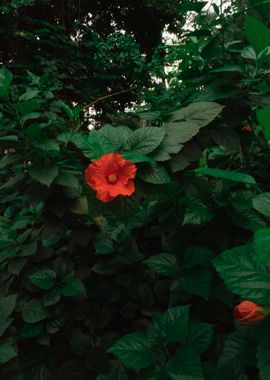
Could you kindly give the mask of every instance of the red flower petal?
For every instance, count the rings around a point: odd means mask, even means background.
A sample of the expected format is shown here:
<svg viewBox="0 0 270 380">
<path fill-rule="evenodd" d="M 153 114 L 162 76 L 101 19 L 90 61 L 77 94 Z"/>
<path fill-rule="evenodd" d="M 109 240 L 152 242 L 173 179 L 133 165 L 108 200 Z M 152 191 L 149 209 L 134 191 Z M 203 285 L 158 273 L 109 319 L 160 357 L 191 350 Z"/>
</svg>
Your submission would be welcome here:
<svg viewBox="0 0 270 380">
<path fill-rule="evenodd" d="M 116 196 L 121 195 L 130 196 L 135 190 L 135 186 L 133 180 L 136 174 L 137 168 L 131 161 L 126 160 L 118 153 L 105 154 L 105 155 L 89 164 L 85 171 L 85 176 L 87 184 L 92 188 L 97 191 L 97 198 L 104 202 L 108 202 L 114 199 Z M 110 181 L 110 178 L 114 178 L 114 181 Z"/>
</svg>

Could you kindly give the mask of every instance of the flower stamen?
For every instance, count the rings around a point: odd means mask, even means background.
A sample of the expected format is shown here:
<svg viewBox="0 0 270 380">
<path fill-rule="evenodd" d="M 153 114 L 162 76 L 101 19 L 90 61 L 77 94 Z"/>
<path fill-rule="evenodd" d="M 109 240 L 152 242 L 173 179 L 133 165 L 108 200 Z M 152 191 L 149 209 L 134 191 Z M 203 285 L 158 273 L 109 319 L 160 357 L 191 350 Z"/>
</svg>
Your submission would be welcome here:
<svg viewBox="0 0 270 380">
<path fill-rule="evenodd" d="M 117 176 L 114 174 L 110 174 L 109 176 L 108 174 L 107 180 L 108 178 L 108 182 L 113 184 L 117 182 Z"/>
</svg>

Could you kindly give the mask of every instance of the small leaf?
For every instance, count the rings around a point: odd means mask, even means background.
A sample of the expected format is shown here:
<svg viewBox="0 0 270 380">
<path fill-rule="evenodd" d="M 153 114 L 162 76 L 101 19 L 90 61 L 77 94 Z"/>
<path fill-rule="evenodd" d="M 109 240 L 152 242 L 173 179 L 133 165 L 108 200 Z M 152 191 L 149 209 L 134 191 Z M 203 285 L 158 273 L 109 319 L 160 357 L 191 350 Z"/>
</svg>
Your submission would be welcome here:
<svg viewBox="0 0 270 380">
<path fill-rule="evenodd" d="M 53 271 L 49 269 L 45 269 L 36 272 L 30 275 L 29 274 L 29 279 L 33 284 L 42 289 L 43 289 L 47 290 L 52 288 L 54 286 L 56 277 L 56 273 Z"/>
<path fill-rule="evenodd" d="M 31 324 L 24 324 L 24 325 L 20 333 L 21 336 L 27 338 L 32 338 L 37 336 L 43 331 L 44 327 L 42 323 L 37 323 L 33 324 L 33 323 Z"/>
<path fill-rule="evenodd" d="M 175 256 L 169 253 L 162 253 L 151 256 L 143 262 L 146 263 L 148 267 L 155 271 L 157 273 L 167 276 L 173 276 L 176 272 L 176 261 Z"/>
<path fill-rule="evenodd" d="M 9 361 L 14 358 L 18 355 L 14 344 L 13 343 L 11 338 L 3 340 L 0 343 L 0 364 L 3 364 Z"/>
<path fill-rule="evenodd" d="M 25 322 L 30 323 L 35 323 L 47 318 L 48 314 L 42 303 L 38 300 L 36 299 L 32 299 L 32 300 L 25 302 L 22 306 L 22 310 L 21 308 L 22 313 L 22 317 Z"/>
<path fill-rule="evenodd" d="M 28 88 L 25 93 L 20 96 L 19 99 L 20 103 L 22 101 L 27 101 L 33 98 L 37 95 L 38 95 L 40 91 L 38 90 L 36 90 Z"/>
<path fill-rule="evenodd" d="M 3 296 L 0 300 L 0 322 L 1 324 L 9 318 L 16 306 L 17 294 L 11 294 L 11 295 L 4 297 Z"/>
<path fill-rule="evenodd" d="M 121 363 L 128 368 L 140 369 L 149 367 L 153 361 L 152 353 L 150 349 L 150 345 L 145 335 L 141 333 L 136 332 L 126 335 L 116 342 L 108 351 L 109 353 L 113 353 Z"/>
<path fill-rule="evenodd" d="M 82 295 L 86 293 L 86 290 L 82 282 L 79 278 L 74 276 L 69 276 L 71 277 L 67 277 L 64 281 L 64 284 L 60 290 L 60 291 L 62 295 L 67 297 L 78 296 Z"/>
</svg>

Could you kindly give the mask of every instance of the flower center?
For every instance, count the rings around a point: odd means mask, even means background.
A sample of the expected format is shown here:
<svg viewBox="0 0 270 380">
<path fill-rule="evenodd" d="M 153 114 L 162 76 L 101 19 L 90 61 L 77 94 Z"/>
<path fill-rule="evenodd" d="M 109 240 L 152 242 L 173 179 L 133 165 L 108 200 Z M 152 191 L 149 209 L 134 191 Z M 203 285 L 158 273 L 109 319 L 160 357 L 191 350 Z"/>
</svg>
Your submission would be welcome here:
<svg viewBox="0 0 270 380">
<path fill-rule="evenodd" d="M 108 182 L 113 184 L 117 182 L 117 176 L 114 174 L 109 174 L 107 178 Z"/>
</svg>

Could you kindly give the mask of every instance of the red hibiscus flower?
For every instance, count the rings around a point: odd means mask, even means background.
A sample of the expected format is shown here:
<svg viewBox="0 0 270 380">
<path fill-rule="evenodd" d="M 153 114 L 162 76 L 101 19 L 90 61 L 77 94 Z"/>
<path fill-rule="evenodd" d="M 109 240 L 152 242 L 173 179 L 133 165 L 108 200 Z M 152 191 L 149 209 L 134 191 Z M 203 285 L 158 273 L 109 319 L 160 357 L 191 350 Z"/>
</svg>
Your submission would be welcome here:
<svg viewBox="0 0 270 380">
<path fill-rule="evenodd" d="M 265 318 L 266 315 L 261 312 L 262 311 L 262 307 L 253 302 L 246 300 L 247 301 L 243 301 L 235 307 L 234 311 L 236 320 L 241 321 L 239 322 L 251 323 Z"/>
<path fill-rule="evenodd" d="M 105 154 L 105 155 L 89 164 L 85 171 L 85 177 L 88 185 L 97 192 L 96 197 L 104 202 L 109 202 L 119 195 L 123 195 L 128 196 L 132 195 L 135 190 L 134 179 L 137 168 L 131 161 L 126 160 L 118 153 Z"/>
</svg>

